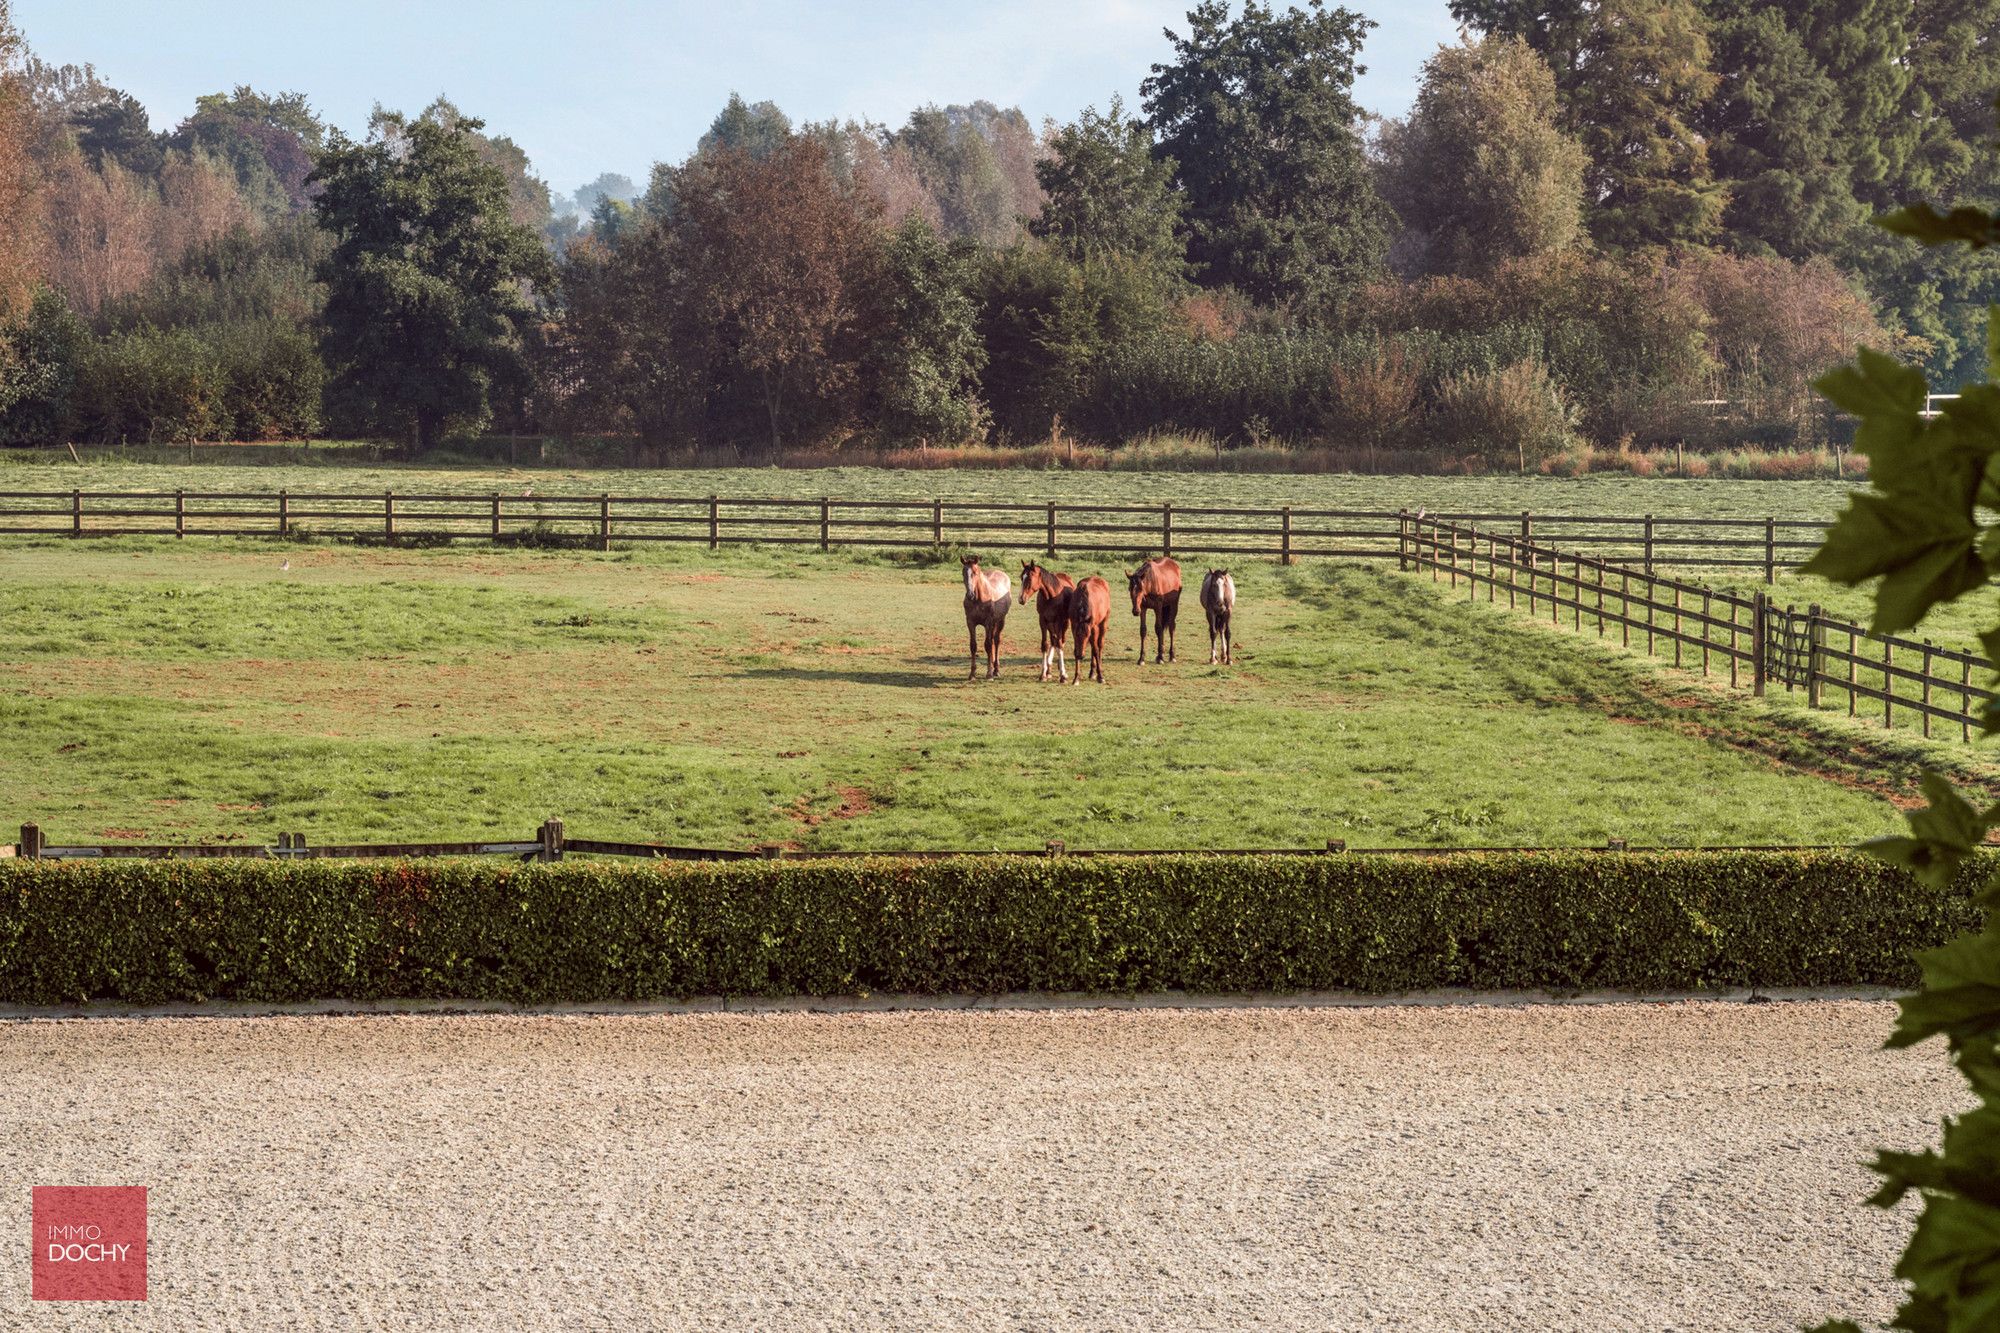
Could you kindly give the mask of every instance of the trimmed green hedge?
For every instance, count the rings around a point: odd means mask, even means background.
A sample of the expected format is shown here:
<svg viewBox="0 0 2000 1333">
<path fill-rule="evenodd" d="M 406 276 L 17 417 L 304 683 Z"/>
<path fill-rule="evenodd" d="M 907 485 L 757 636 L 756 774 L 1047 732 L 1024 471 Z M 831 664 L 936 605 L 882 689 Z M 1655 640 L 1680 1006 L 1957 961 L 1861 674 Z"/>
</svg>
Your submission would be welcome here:
<svg viewBox="0 0 2000 1333">
<path fill-rule="evenodd" d="M 486 862 L 0 862 L 0 1003 L 443 998 L 535 1003 L 721 995 L 968 994 L 1018 990 L 1121 992 L 1339 989 L 1380 993 L 1444 987 L 1661 990 L 1914 983 L 1913 953 L 1978 925 L 1968 886 L 1940 894 L 1869 858 L 1830 852 L 1535 853 L 1292 857 L 978 858 L 668 866 L 573 862 L 545 867 Z"/>
</svg>

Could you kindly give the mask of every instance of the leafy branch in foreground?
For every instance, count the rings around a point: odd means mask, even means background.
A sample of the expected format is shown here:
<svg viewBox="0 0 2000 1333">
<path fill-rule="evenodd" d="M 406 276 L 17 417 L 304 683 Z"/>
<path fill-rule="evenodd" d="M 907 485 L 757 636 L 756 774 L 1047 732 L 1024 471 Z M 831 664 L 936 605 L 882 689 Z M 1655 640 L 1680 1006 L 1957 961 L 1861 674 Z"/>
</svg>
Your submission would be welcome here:
<svg viewBox="0 0 2000 1333">
<path fill-rule="evenodd" d="M 1926 384 L 1921 373 L 1869 350 L 1819 382 L 1823 394 L 1860 420 L 1855 447 L 1870 459 L 1871 489 L 1855 496 L 1805 570 L 1847 585 L 1877 579 L 1873 624 L 1878 633 L 1909 629 L 1939 605 L 1987 588 L 2000 556 L 2000 424 L 2000 305 L 1990 311 L 1988 379 L 1968 386 L 1936 416 L 1926 414 Z M 1873 1165 L 1885 1182 L 1869 1202 L 1891 1208 L 1914 1189 L 1923 1202 L 1913 1235 L 1895 1271 L 1908 1293 L 1891 1326 L 1919 1333 L 1969 1333 L 2000 1328 L 2000 873 L 1976 895 L 1986 923 L 1981 931 L 1919 955 L 1923 989 L 1903 1000 L 1888 1045 L 1896 1049 L 1941 1036 L 1977 1100 L 1975 1109 L 1945 1122 L 1940 1146 L 1924 1153 L 1880 1152 Z M 1936 886 L 1946 885 L 2000 822 L 2000 806 L 1978 809 L 1935 773 L 1922 782 L 1928 805 L 1910 816 L 1908 836 L 1875 839 L 1863 848 Z M 1884 229 L 1932 244 L 2000 244 L 2000 215 L 1963 207 L 1944 214 L 1920 204 L 1880 220 Z M 1989 701 L 1983 709 L 1983 735 L 2000 732 L 2000 701 Z M 2000 662 L 2000 621 L 1980 637 L 1987 657 Z M 1860 1333 L 1852 1321 L 1823 1324 L 1816 1333 Z"/>
</svg>

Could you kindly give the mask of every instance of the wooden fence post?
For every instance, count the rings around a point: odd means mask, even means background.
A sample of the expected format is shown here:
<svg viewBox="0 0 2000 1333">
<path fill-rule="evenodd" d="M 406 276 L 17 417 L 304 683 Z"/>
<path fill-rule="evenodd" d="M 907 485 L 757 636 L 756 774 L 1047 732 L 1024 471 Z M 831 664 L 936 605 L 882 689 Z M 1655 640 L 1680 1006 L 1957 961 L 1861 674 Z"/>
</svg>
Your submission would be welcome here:
<svg viewBox="0 0 2000 1333">
<path fill-rule="evenodd" d="M 1932 698 L 1932 670 L 1935 647 L 1929 639 L 1924 640 L 1921 691 L 1921 702 L 1923 706 L 1921 713 L 1922 733 L 1926 739 L 1931 736 L 1931 714 L 1929 710 Z"/>
<path fill-rule="evenodd" d="M 1883 687 L 1884 717 L 1884 728 L 1893 729 L 1893 700 L 1894 696 L 1893 659 L 1893 643 L 1885 638 L 1884 643 Z"/>
<path fill-rule="evenodd" d="M 1752 608 L 1751 645 L 1752 667 L 1752 688 L 1754 696 L 1761 697 L 1765 694 L 1767 674 L 1766 650 L 1767 644 L 1767 615 L 1769 604 L 1767 594 L 1761 592 L 1754 594 Z"/>
<path fill-rule="evenodd" d="M 712 551 L 718 549 L 719 543 L 719 500 L 717 495 L 712 494 L 708 499 L 708 548 Z"/>
<path fill-rule="evenodd" d="M 611 501 L 608 493 L 601 493 L 600 497 L 599 550 L 609 552 L 611 543 Z"/>
<path fill-rule="evenodd" d="M 29 859 L 40 859 L 45 842 L 37 823 L 29 822 L 20 826 L 20 835 L 19 856 Z"/>
<path fill-rule="evenodd" d="M 288 493 L 287 489 L 280 489 L 278 497 L 278 531 L 281 536 L 289 536 L 289 518 Z"/>
<path fill-rule="evenodd" d="M 396 534 L 395 521 L 394 499 L 393 490 L 385 491 L 385 509 L 384 513 L 385 529 L 385 537 L 393 541 Z"/>
<path fill-rule="evenodd" d="M 1651 513 L 1644 516 L 1643 537 L 1644 549 L 1643 564 L 1644 572 L 1649 576 L 1653 575 L 1655 560 L 1655 518 Z"/>
<path fill-rule="evenodd" d="M 76 537 L 82 536 L 82 494 L 80 489 L 72 488 L 72 527 L 71 536 Z"/>
<path fill-rule="evenodd" d="M 819 522 L 819 549 L 823 552 L 830 550 L 830 497 L 823 496 L 820 501 Z"/>
<path fill-rule="evenodd" d="M 1532 516 L 1530 512 L 1524 510 L 1521 515 L 1520 526 L 1521 537 L 1524 542 L 1531 541 L 1533 533 L 1532 528 Z"/>
<path fill-rule="evenodd" d="M 932 522 L 933 544 L 935 548 L 942 549 L 943 543 L 942 499 L 934 498 L 932 509 Z"/>
<path fill-rule="evenodd" d="M 558 862 L 563 859 L 564 841 L 564 825 L 561 819 L 552 818 L 545 821 L 538 831 L 540 850 L 537 854 L 537 860 L 546 863 Z"/>
<path fill-rule="evenodd" d="M 490 497 L 490 539 L 496 542 L 500 539 L 502 528 L 502 499 L 498 493 L 492 493 Z"/>
<path fill-rule="evenodd" d="M 1970 722 L 1969 718 L 1972 708 L 1972 701 L 1969 686 L 1971 671 L 1970 660 L 1961 661 L 1961 678 L 1959 687 L 1960 709 L 1961 741 L 1970 741 Z"/>
<path fill-rule="evenodd" d="M 1409 541 L 1410 519 L 1408 509 L 1398 510 L 1397 553 L 1399 572 L 1409 572 Z"/>
<path fill-rule="evenodd" d="M 1046 508 L 1046 532 L 1045 553 L 1051 559 L 1057 558 L 1058 550 L 1058 507 L 1056 501 L 1049 501 Z"/>
<path fill-rule="evenodd" d="M 186 520 L 185 490 L 177 488 L 175 495 L 175 534 L 177 538 L 184 538 L 186 533 L 185 518 Z"/>
<path fill-rule="evenodd" d="M 1765 527 L 1764 581 L 1767 585 L 1775 583 L 1775 517 L 1767 517 Z"/>
<path fill-rule="evenodd" d="M 1173 507 L 1170 502 L 1162 505 L 1163 534 L 1162 551 L 1164 556 L 1171 557 L 1173 553 L 1172 547 L 1173 541 Z"/>
<path fill-rule="evenodd" d="M 1822 607 L 1818 604 L 1810 604 L 1808 608 L 1807 699 L 1809 708 L 1819 709 L 1822 700 L 1823 645 Z"/>
<path fill-rule="evenodd" d="M 1294 563 L 1292 548 L 1292 518 L 1291 505 L 1282 506 L 1281 515 L 1281 564 L 1290 565 Z M 1400 552 L 1400 534 L 1399 536 L 1399 556 Z"/>
</svg>

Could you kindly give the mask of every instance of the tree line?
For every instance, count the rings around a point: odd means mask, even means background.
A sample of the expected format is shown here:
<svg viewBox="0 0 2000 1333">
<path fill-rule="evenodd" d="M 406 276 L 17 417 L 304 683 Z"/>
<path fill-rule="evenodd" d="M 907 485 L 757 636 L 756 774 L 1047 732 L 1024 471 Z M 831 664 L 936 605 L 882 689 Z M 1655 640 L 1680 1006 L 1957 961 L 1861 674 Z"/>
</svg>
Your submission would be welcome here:
<svg viewBox="0 0 2000 1333">
<path fill-rule="evenodd" d="M 1352 97 L 1371 21 L 1321 0 L 1290 8 L 1203 0 L 1167 38 L 1133 109 L 1118 100 L 1041 129 L 990 102 L 918 109 L 901 125 L 791 122 L 776 105 L 733 97 L 686 160 L 554 195 L 518 145 L 443 99 L 413 115 L 378 110 L 361 139 L 327 128 L 299 94 L 216 93 L 170 131 L 90 69 L 35 61 L 0 6 L 0 442 L 293 438 L 329 432 L 418 443 L 494 429 L 633 438 L 652 448 L 1131 438 L 1204 432 L 1220 442 L 1313 441 L 1528 465 L 1576 441 L 1813 443 L 1822 427 L 1808 385 L 1859 342 L 1922 361 L 1940 389 L 1975 375 L 1985 356 L 1980 316 L 2000 294 L 2000 256 L 1927 250 L 1866 225 L 1892 199 L 2000 197 L 1990 139 L 2000 76 L 2000 0 L 1566 0 L 1454 0 L 1462 39 L 1434 53 L 1407 117 L 1376 121 Z"/>
</svg>

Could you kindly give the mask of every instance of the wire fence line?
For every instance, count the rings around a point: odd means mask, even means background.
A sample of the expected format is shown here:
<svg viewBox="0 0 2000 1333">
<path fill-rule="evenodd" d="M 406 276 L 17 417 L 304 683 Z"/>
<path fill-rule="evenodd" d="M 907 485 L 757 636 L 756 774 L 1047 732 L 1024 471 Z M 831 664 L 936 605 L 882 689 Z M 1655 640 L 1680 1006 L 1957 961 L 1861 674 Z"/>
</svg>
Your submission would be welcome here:
<svg viewBox="0 0 2000 1333">
<path fill-rule="evenodd" d="M 1400 569 L 1422 572 L 1455 590 L 1462 580 L 1470 600 L 1500 601 L 1580 632 L 1592 628 L 1601 640 L 1615 634 L 1622 645 L 1711 677 L 1727 672 L 1729 683 L 1763 697 L 1774 684 L 1804 694 L 1809 708 L 1845 707 L 1850 717 L 1879 715 L 1884 727 L 1912 726 L 1929 738 L 1939 723 L 1968 741 L 1984 724 L 1985 710 L 2000 696 L 1987 687 L 1996 670 L 1985 658 L 1922 641 L 1875 633 L 1856 623 L 1828 615 L 1818 606 L 1779 606 L 1766 593 L 1742 594 L 1672 578 L 1650 570 L 1437 516 L 1402 514 L 1397 552 Z"/>
<path fill-rule="evenodd" d="M 708 546 L 767 544 L 831 549 L 854 547 L 937 549 L 991 546 L 1055 556 L 1070 553 L 1263 556 L 1288 561 L 1310 557 L 1385 558 L 1396 554 L 1400 511 L 1298 507 L 818 498 L 505 494 L 497 493 L 104 491 L 0 491 L 0 536 L 199 536 L 326 537 L 411 543 L 458 540 L 610 546 L 615 543 L 674 542 Z M 1524 539 L 1636 563 L 1649 572 L 1660 567 L 1756 570 L 1769 582 L 1817 548 L 1827 522 L 1801 519 L 1465 512 L 1436 514 L 1438 520 L 1512 532 Z"/>
</svg>

